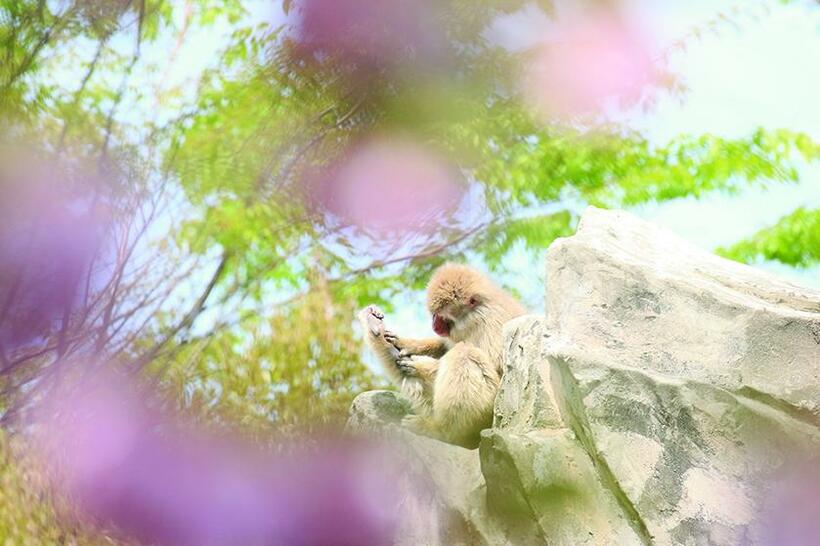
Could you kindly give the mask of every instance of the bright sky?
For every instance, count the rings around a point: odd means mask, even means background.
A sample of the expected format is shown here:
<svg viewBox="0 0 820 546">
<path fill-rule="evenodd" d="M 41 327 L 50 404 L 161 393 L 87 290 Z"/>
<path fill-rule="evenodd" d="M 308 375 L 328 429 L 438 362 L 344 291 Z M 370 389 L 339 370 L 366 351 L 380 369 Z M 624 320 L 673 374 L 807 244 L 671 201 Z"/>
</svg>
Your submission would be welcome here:
<svg viewBox="0 0 820 546">
<path fill-rule="evenodd" d="M 746 136 L 757 127 L 784 128 L 805 132 L 820 141 L 820 109 L 817 98 L 820 93 L 820 10 L 814 2 L 798 2 L 785 6 L 775 2 L 716 2 L 712 0 L 688 0 L 648 10 L 661 33 L 668 37 L 681 36 L 693 23 L 711 18 L 735 4 L 757 16 L 742 18 L 738 29 L 722 24 L 719 36 L 709 36 L 671 57 L 673 71 L 682 75 L 689 89 L 682 105 L 671 99 L 662 100 L 654 114 L 635 118 L 633 124 L 661 142 L 678 133 L 698 133 L 709 132 L 728 137 Z M 820 208 L 820 165 L 800 168 L 800 183 L 767 190 L 750 190 L 739 196 L 714 195 L 702 200 L 684 199 L 658 205 L 641 207 L 636 213 L 673 231 L 699 245 L 709 249 L 735 241 L 754 232 L 800 206 Z M 802 284 L 820 287 L 820 268 L 798 271 L 775 264 L 759 265 Z M 645 0 L 643 4 L 659 4 Z"/>
</svg>

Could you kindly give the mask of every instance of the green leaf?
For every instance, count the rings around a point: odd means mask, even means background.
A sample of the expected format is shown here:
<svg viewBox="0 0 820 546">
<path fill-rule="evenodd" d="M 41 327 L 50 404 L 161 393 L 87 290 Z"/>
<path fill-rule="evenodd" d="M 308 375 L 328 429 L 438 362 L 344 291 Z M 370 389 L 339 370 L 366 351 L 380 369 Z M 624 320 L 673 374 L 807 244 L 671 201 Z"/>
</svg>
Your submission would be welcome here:
<svg viewBox="0 0 820 546">
<path fill-rule="evenodd" d="M 783 217 L 774 225 L 759 231 L 749 238 L 727 248 L 718 248 L 718 254 L 747 263 L 760 259 L 773 260 L 796 267 L 806 267 L 820 263 L 820 209 L 808 210 L 802 207 Z"/>
</svg>

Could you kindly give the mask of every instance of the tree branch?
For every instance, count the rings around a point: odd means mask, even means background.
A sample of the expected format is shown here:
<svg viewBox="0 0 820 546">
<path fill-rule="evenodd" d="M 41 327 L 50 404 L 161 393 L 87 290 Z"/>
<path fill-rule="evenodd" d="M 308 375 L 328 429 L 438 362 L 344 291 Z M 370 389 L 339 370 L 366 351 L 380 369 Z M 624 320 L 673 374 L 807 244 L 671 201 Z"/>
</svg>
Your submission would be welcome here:
<svg viewBox="0 0 820 546">
<path fill-rule="evenodd" d="M 187 314 L 159 341 L 135 360 L 133 365 L 135 370 L 139 370 L 152 360 L 168 342 L 182 330 L 191 326 L 195 320 L 203 310 L 208 299 L 226 267 L 229 260 L 229 254 L 225 252 L 211 278 L 201 294 Z"/>
</svg>

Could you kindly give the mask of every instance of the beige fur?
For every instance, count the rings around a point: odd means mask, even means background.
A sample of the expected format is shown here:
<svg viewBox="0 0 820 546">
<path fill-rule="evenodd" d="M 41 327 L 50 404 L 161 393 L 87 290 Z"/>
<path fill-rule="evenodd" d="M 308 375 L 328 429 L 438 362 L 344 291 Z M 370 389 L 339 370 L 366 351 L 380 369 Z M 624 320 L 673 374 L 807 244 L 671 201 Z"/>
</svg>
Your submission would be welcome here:
<svg viewBox="0 0 820 546">
<path fill-rule="evenodd" d="M 503 350 L 502 327 L 509 320 L 525 313 L 525 307 L 475 269 L 464 265 L 446 264 L 435 271 L 427 287 L 427 304 L 431 315 L 437 315 L 451 325 L 448 337 L 413 339 L 399 337 L 384 328 L 383 315 L 376 306 L 369 306 L 360 312 L 359 317 L 365 328 L 365 340 L 376 354 L 389 376 L 414 404 L 416 416 L 406 420 L 413 428 L 456 444 L 472 447 L 477 446 L 480 430 L 491 426 L 493 406 L 502 374 L 502 354 Z"/>
</svg>

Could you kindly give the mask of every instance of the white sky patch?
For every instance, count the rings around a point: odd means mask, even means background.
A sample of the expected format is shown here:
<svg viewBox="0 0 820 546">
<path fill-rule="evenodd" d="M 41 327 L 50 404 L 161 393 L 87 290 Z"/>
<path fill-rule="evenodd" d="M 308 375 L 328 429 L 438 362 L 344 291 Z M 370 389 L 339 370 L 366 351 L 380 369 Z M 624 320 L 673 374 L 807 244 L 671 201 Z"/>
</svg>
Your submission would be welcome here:
<svg viewBox="0 0 820 546">
<path fill-rule="evenodd" d="M 665 96 L 650 114 L 630 116 L 629 123 L 660 144 L 681 133 L 711 133 L 730 138 L 745 137 L 758 127 L 787 129 L 805 132 L 815 139 L 820 139 L 820 108 L 816 102 L 820 87 L 820 9 L 813 3 L 798 2 L 785 6 L 775 2 L 719 2 L 699 0 L 649 9 L 659 30 L 670 36 L 687 34 L 687 26 L 711 19 L 736 5 L 742 7 L 738 28 L 726 23 L 720 25 L 717 35 L 709 33 L 670 56 L 672 70 L 681 76 L 689 89 L 682 103 Z M 799 184 L 784 184 L 769 188 L 751 188 L 736 197 L 717 193 L 701 199 L 688 198 L 637 207 L 633 212 L 672 231 L 706 249 L 730 244 L 776 222 L 781 217 L 800 207 L 820 208 L 820 166 L 801 166 Z M 775 263 L 762 263 L 757 266 L 803 285 L 820 287 L 820 267 L 798 270 Z"/>
</svg>

